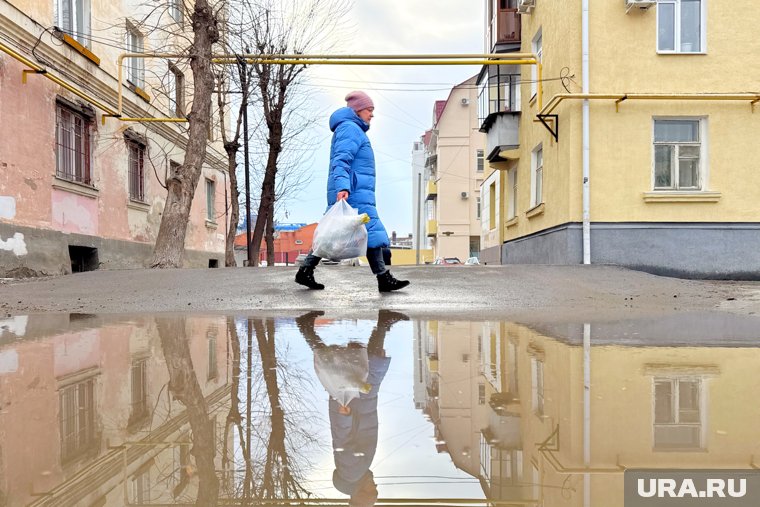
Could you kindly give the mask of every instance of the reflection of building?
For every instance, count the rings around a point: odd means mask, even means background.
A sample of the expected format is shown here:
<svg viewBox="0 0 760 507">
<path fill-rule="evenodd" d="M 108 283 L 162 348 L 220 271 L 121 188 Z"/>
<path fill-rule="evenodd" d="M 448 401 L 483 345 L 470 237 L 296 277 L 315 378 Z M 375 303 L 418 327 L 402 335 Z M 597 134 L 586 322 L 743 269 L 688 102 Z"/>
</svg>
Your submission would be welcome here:
<svg viewBox="0 0 760 507">
<path fill-rule="evenodd" d="M 0 499 L 8 499 L 9 505 L 113 505 L 159 503 L 167 504 L 194 498 L 198 483 L 190 450 L 192 444 L 188 418 L 183 406 L 172 398 L 167 387 L 168 371 L 155 324 L 148 319 L 91 327 L 100 321 L 63 316 L 56 324 L 61 331 L 37 333 L 32 324 L 15 336 L 19 339 L 0 348 L 0 464 Z M 222 450 L 231 444 L 223 442 L 230 393 L 228 388 L 226 318 L 190 318 L 185 324 L 195 374 L 206 402 L 216 441 L 216 468 L 221 469 Z"/>
<path fill-rule="evenodd" d="M 426 350 L 429 373 L 429 406 L 437 406 L 436 428 L 457 466 L 480 479 L 488 498 L 556 506 L 584 506 L 584 495 L 590 495 L 591 505 L 622 506 L 623 472 L 625 468 L 724 468 L 747 469 L 756 467 L 754 443 L 760 436 L 755 420 L 760 416 L 760 409 L 749 403 L 760 386 L 756 365 L 760 356 L 755 340 L 757 323 L 732 317 L 718 322 L 691 317 L 695 322 L 684 325 L 682 318 L 658 321 L 587 325 L 585 333 L 590 345 L 583 349 L 584 325 L 541 326 L 542 331 L 511 323 L 428 323 L 428 333 L 434 337 L 436 348 Z M 462 365 L 462 355 L 469 352 L 479 365 Z M 469 444 L 474 461 L 464 460 L 462 452 Z M 732 340 L 719 347 L 722 339 Z"/>
</svg>

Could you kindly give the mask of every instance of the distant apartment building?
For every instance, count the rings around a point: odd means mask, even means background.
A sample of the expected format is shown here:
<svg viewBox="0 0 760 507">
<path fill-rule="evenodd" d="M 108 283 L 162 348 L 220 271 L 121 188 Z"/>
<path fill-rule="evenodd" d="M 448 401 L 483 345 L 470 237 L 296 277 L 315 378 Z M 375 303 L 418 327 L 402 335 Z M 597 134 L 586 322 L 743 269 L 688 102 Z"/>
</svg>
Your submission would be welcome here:
<svg viewBox="0 0 760 507">
<path fill-rule="evenodd" d="M 190 14 L 179 0 L 167 0 L 157 3 L 78 0 L 10 0 L 0 2 L 0 185 L 0 276 L 30 276 L 102 269 L 143 267 L 149 264 L 166 197 L 165 185 L 175 167 L 183 162 L 187 138 L 186 124 L 122 121 L 108 115 L 118 109 L 118 56 L 123 53 L 167 52 L 190 34 Z M 218 121 L 209 128 L 210 145 L 195 196 L 188 226 L 184 265 L 199 267 L 223 266 L 224 243 L 228 219 L 226 160 L 219 138 Z M 135 118 L 184 117 L 192 105 L 192 76 L 187 59 L 125 58 L 122 70 L 123 116 Z"/>
<path fill-rule="evenodd" d="M 754 168 L 758 153 L 753 138 L 760 120 L 753 112 L 760 97 L 757 91 L 760 69 L 754 63 L 759 48 L 752 21 L 760 12 L 760 4 L 747 0 L 732 3 L 728 13 L 721 2 L 705 0 L 670 0 L 591 2 L 585 12 L 580 2 L 548 2 L 544 0 L 486 0 L 486 49 L 490 51 L 532 53 L 542 64 L 542 81 L 538 82 L 537 66 L 485 66 L 480 76 L 481 129 L 487 133 L 487 169 L 483 185 L 483 257 L 504 263 L 615 264 L 667 275 L 707 278 L 760 278 L 760 218 L 757 212 L 760 177 Z"/>
<path fill-rule="evenodd" d="M 447 100 L 435 101 L 432 126 L 423 139 L 426 155 L 425 163 L 426 233 L 430 239 L 434 258 L 445 257 L 457 257 L 462 261 L 470 257 L 478 257 L 481 247 L 481 197 L 480 192 L 484 171 L 484 136 L 478 132 L 476 79 L 472 77 L 452 89 Z"/>
</svg>

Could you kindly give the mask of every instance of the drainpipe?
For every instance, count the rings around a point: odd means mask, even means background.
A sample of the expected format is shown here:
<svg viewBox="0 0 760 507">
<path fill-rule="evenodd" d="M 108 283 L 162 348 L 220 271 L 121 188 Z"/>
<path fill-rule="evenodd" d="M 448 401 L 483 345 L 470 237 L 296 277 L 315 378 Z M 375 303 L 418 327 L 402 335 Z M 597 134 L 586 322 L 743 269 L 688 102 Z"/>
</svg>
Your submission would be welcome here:
<svg viewBox="0 0 760 507">
<path fill-rule="evenodd" d="M 583 264 L 591 264 L 590 195 L 589 179 L 590 173 L 590 142 L 589 123 L 590 119 L 589 100 L 584 98 L 582 106 L 582 156 L 583 188 L 582 192 L 583 220 L 582 234 L 583 238 Z M 582 0 L 582 90 L 584 94 L 589 94 L 589 0 Z"/>
</svg>

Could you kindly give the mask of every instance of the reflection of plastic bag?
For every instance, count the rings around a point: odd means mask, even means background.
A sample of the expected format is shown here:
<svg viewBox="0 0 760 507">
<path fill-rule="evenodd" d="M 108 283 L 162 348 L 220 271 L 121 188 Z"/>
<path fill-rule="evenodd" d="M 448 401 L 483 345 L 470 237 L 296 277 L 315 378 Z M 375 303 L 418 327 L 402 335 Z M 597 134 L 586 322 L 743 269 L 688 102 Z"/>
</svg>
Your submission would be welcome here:
<svg viewBox="0 0 760 507">
<path fill-rule="evenodd" d="M 338 200 L 326 213 L 319 222 L 314 234 L 313 243 L 313 254 L 318 257 L 336 260 L 349 259 L 366 255 L 367 245 L 367 232 L 364 224 L 368 222 L 369 218 L 367 214 L 359 215 L 357 210 L 353 208 L 344 200 Z"/>
<path fill-rule="evenodd" d="M 332 398 L 345 407 L 355 398 L 359 397 L 361 393 L 367 393 L 372 387 L 367 383 L 369 367 L 367 349 L 362 346 L 340 346 L 333 345 L 323 348 L 319 348 L 314 351 L 314 363 L 316 373 L 320 381 Z"/>
</svg>

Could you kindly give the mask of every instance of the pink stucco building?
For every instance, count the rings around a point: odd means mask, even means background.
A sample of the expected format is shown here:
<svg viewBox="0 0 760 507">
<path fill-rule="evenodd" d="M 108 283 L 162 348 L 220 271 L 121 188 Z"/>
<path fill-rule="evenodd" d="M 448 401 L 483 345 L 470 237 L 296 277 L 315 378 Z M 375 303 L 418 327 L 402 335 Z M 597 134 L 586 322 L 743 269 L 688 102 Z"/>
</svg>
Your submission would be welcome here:
<svg viewBox="0 0 760 507">
<path fill-rule="evenodd" d="M 143 267 L 149 263 L 166 197 L 164 183 L 173 166 L 183 162 L 187 137 L 185 124 L 126 122 L 107 116 L 103 106 L 116 109 L 118 101 L 118 55 L 125 52 L 150 52 L 167 48 L 190 27 L 179 1 L 168 1 L 173 8 L 152 13 L 149 3 L 83 0 L 7 0 L 0 3 L 0 68 L 0 276 L 23 276 L 68 273 L 74 271 Z M 210 129 L 208 155 L 194 199 L 186 242 L 185 266 L 199 267 L 223 266 L 226 223 L 226 163 L 216 126 Z M 123 81 L 124 115 L 131 117 L 180 117 L 191 108 L 191 74 L 187 61 L 159 59 L 125 60 Z M 95 100 L 85 100 L 36 72 L 9 55 L 12 50 Z M 158 31 L 145 28 L 152 25 L 163 28 Z"/>
</svg>

